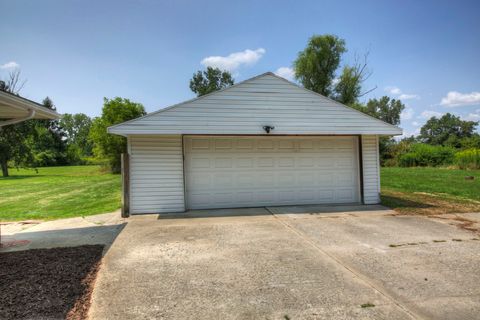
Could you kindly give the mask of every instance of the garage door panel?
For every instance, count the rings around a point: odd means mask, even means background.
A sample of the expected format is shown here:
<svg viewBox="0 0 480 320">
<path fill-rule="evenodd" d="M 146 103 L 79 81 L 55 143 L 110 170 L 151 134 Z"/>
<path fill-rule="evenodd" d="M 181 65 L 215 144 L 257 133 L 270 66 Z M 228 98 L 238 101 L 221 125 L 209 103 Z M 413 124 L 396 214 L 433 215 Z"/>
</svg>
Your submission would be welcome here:
<svg viewBox="0 0 480 320">
<path fill-rule="evenodd" d="M 210 168 L 210 159 L 205 157 L 192 157 L 192 163 L 191 161 L 192 167 L 193 168 L 201 168 L 206 169 Z"/>
<path fill-rule="evenodd" d="M 215 168 L 218 169 L 222 169 L 229 168 L 229 169 L 233 168 L 233 159 L 229 157 L 223 157 L 221 158 L 216 158 L 215 161 Z"/>
<path fill-rule="evenodd" d="M 279 173 L 277 176 L 277 181 L 278 185 L 289 186 L 294 186 L 296 181 L 295 174 L 293 173 Z"/>
<path fill-rule="evenodd" d="M 279 190 L 278 193 L 278 199 L 279 203 L 284 204 L 282 203 L 287 203 L 287 204 L 295 201 L 296 200 L 295 189 L 288 189 L 284 190 Z"/>
<path fill-rule="evenodd" d="M 240 187 L 238 188 L 254 187 L 255 185 L 255 175 L 252 173 L 239 173 L 235 176 L 237 177 L 236 182 L 236 186 Z"/>
<path fill-rule="evenodd" d="M 323 153 L 319 155 L 316 160 L 317 166 L 319 168 L 326 169 L 330 168 L 334 168 L 335 164 L 335 161 L 333 157 L 329 154 L 323 154 Z"/>
<path fill-rule="evenodd" d="M 340 201 L 347 201 L 353 198 L 354 196 L 354 191 L 352 188 L 348 188 L 346 189 L 337 189 L 336 192 L 335 196 L 335 200 Z"/>
<path fill-rule="evenodd" d="M 189 197 L 188 201 L 191 208 L 204 208 L 209 206 L 211 202 L 210 199 L 210 194 L 208 193 L 202 193 L 190 192 L 188 196 Z"/>
<path fill-rule="evenodd" d="M 254 140 L 250 139 L 239 139 L 237 142 L 237 149 L 240 150 L 253 150 L 254 146 Z"/>
<path fill-rule="evenodd" d="M 298 159 L 297 164 L 298 162 L 298 167 L 303 168 L 313 168 L 316 161 L 314 160 L 316 160 L 314 156 L 300 156 Z"/>
<path fill-rule="evenodd" d="M 330 189 L 326 189 L 328 190 L 319 190 L 318 193 L 318 198 L 320 201 L 320 203 L 333 203 L 335 200 L 334 195 L 334 191 Z"/>
<path fill-rule="evenodd" d="M 338 168 L 344 168 L 348 170 L 352 168 L 354 165 L 354 158 L 352 157 L 341 157 L 337 159 L 335 165 Z"/>
<path fill-rule="evenodd" d="M 257 140 L 257 148 L 260 149 L 273 149 L 274 147 L 274 141 L 271 139 L 260 139 L 262 140 Z"/>
<path fill-rule="evenodd" d="M 316 190 L 314 189 L 299 189 L 297 193 L 298 193 L 298 200 L 302 202 L 305 201 L 314 201 L 316 198 Z"/>
<path fill-rule="evenodd" d="M 281 150 L 293 150 L 295 145 L 293 140 L 280 139 L 278 142 L 278 149 Z"/>
<path fill-rule="evenodd" d="M 193 138 L 191 141 L 191 149 L 194 150 L 205 150 L 210 148 L 210 140 L 207 138 Z"/>
<path fill-rule="evenodd" d="M 297 174 L 297 178 L 296 182 L 297 182 L 296 186 L 301 187 L 315 187 L 316 183 L 316 173 L 308 172 L 300 172 L 298 173 Z"/>
<path fill-rule="evenodd" d="M 236 192 L 236 198 L 238 203 L 249 204 L 253 203 L 254 197 L 254 192 L 242 191 L 240 192 Z"/>
<path fill-rule="evenodd" d="M 215 149 L 218 150 L 231 150 L 232 148 L 233 141 L 230 139 L 218 139 L 214 140 Z"/>
<path fill-rule="evenodd" d="M 295 159 L 292 157 L 286 157 L 282 156 L 284 157 L 280 157 L 277 159 L 278 165 L 279 167 L 284 168 L 294 168 L 295 166 Z"/>
<path fill-rule="evenodd" d="M 230 188 L 234 186 L 233 183 L 233 174 L 229 172 L 225 172 L 227 173 L 214 173 L 213 176 L 213 182 L 215 187 L 218 188 Z"/>
<path fill-rule="evenodd" d="M 342 173 L 337 173 L 335 176 L 335 181 L 337 186 L 350 186 L 354 183 L 355 177 L 353 172 L 340 172 Z"/>
<path fill-rule="evenodd" d="M 272 172 L 268 172 L 266 173 L 258 173 L 258 174 L 255 179 L 258 187 L 263 188 L 272 188 L 273 185 L 274 187 L 274 173 Z"/>
<path fill-rule="evenodd" d="M 210 173 L 206 172 L 207 173 L 191 173 L 190 176 L 189 183 L 191 187 L 190 189 L 192 190 L 196 190 L 209 189 L 211 186 L 211 179 L 212 177 Z"/>
<path fill-rule="evenodd" d="M 254 194 L 254 203 L 262 204 L 264 205 L 275 202 L 275 192 L 273 191 L 265 191 L 261 190 L 263 191 L 259 191 Z"/>
<path fill-rule="evenodd" d="M 185 137 L 185 171 L 187 202 L 188 208 L 211 208 L 253 206 L 359 202 L 357 143 L 357 137 Z"/>
<path fill-rule="evenodd" d="M 273 156 L 271 157 L 259 157 L 256 159 L 256 163 L 259 168 L 273 168 L 275 163 L 275 160 Z"/>
</svg>

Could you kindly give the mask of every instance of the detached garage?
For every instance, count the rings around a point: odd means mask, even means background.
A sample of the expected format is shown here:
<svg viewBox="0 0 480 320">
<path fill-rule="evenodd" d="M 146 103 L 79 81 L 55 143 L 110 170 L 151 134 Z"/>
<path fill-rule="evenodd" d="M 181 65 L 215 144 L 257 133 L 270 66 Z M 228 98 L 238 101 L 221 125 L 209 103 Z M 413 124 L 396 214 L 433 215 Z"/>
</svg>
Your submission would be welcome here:
<svg viewBox="0 0 480 320">
<path fill-rule="evenodd" d="M 126 136 L 128 143 L 129 171 L 128 200 L 130 213 L 153 213 L 182 212 L 189 209 L 199 209 L 311 204 L 372 204 L 379 203 L 380 182 L 379 171 L 378 140 L 379 135 L 401 135 L 401 129 L 357 111 L 318 94 L 300 87 L 271 73 L 266 73 L 225 89 L 151 113 L 143 117 L 108 128 L 110 133 Z"/>
</svg>

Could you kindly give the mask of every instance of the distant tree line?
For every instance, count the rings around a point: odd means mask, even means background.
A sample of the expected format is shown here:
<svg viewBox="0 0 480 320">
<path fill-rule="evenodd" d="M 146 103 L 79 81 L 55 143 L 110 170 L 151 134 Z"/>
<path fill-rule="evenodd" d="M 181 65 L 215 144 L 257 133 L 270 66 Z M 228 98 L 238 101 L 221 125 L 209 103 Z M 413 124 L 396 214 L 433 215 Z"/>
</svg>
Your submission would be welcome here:
<svg viewBox="0 0 480 320">
<path fill-rule="evenodd" d="M 3 176 L 8 176 L 10 167 L 19 167 L 34 168 L 48 166 L 81 165 L 86 164 L 105 164 L 114 172 L 120 172 L 120 154 L 126 151 L 126 138 L 108 134 L 106 128 L 112 125 L 136 118 L 145 114 L 145 109 L 141 104 L 117 97 L 113 99 L 105 98 L 101 116 L 92 119 L 84 113 L 70 114 L 63 114 L 59 120 L 46 120 L 32 119 L 17 124 L 5 126 L 0 129 L 0 164 Z M 20 81 L 20 70 L 14 70 L 6 80 L 0 81 L 0 90 L 19 95 L 25 81 Z M 44 107 L 56 111 L 55 103 L 47 96 L 42 102 Z"/>
</svg>

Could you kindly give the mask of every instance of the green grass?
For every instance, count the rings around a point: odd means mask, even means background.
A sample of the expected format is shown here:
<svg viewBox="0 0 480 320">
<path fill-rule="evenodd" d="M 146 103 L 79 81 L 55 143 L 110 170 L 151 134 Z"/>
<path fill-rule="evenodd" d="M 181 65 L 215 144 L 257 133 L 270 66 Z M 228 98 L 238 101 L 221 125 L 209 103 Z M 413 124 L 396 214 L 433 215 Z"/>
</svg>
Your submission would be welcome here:
<svg viewBox="0 0 480 320">
<path fill-rule="evenodd" d="M 30 169 L 10 170 L 11 177 L 5 178 L 0 177 L 0 221 L 11 221 L 37 219 L 46 220 L 89 215 L 113 211 L 120 207 L 121 189 L 120 176 L 102 172 L 99 166 L 73 166 L 69 167 L 57 167 L 39 168 L 38 173 Z M 381 169 L 382 195 L 382 203 L 402 213 L 415 214 L 435 214 L 453 212 L 459 212 L 480 211 L 480 170 L 465 170 L 434 168 L 402 168 L 390 167 Z M 474 176 L 475 180 L 465 180 L 465 176 Z"/>
<path fill-rule="evenodd" d="M 4 178 L 0 176 L 0 221 L 12 221 L 36 219 L 47 220 L 80 216 L 84 216 L 114 211 L 120 207 L 121 195 L 121 176 L 102 172 L 99 166 L 71 166 L 69 167 L 54 167 L 38 168 L 38 173 L 31 169 L 10 169 L 10 177 Z"/>
<path fill-rule="evenodd" d="M 382 203 L 399 211 L 406 213 L 423 213 L 428 214 L 475 211 L 480 210 L 480 170 L 466 170 L 439 168 L 424 168 L 422 167 L 410 168 L 387 167 L 381 169 Z M 474 176 L 475 180 L 466 180 L 464 176 Z"/>
</svg>

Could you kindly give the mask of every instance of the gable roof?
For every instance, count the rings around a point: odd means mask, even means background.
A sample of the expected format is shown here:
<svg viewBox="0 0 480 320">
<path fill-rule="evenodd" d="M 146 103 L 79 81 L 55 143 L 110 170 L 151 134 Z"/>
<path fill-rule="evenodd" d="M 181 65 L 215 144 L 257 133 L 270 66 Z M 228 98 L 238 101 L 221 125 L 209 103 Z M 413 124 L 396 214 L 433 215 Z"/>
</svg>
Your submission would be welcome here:
<svg viewBox="0 0 480 320">
<path fill-rule="evenodd" d="M 269 134 L 274 135 L 299 134 L 361 134 L 402 135 L 402 129 L 365 114 L 312 91 L 308 90 L 270 72 L 267 72 L 224 89 L 171 106 L 146 115 L 108 128 L 108 132 L 121 135 L 150 134 L 265 134 L 263 126 L 268 125 L 276 128 Z"/>
</svg>

